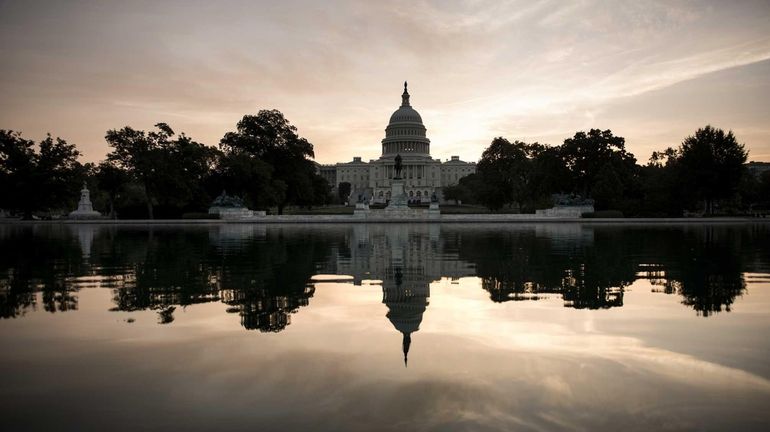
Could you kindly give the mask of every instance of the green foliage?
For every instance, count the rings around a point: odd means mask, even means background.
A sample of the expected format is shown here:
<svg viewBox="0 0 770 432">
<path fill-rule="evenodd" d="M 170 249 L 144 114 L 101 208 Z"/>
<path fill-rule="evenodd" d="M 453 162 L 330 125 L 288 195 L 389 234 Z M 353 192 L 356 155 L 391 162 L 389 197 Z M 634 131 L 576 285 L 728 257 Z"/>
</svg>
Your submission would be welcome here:
<svg viewBox="0 0 770 432">
<path fill-rule="evenodd" d="M 79 153 L 74 144 L 70 144 L 60 138 L 53 139 L 50 134 L 38 144 L 36 152 L 34 141 L 23 139 L 18 132 L 7 130 L 0 130 L 0 199 L 1 207 L 9 210 L 23 213 L 25 218 L 31 218 L 33 211 L 65 210 L 76 199 L 81 184 L 89 169 L 78 161 Z"/>
<path fill-rule="evenodd" d="M 471 193 L 465 185 L 461 184 L 444 187 L 442 191 L 444 199 L 447 200 L 454 201 L 457 206 L 462 202 L 467 202 L 471 201 L 470 199 Z"/>
</svg>

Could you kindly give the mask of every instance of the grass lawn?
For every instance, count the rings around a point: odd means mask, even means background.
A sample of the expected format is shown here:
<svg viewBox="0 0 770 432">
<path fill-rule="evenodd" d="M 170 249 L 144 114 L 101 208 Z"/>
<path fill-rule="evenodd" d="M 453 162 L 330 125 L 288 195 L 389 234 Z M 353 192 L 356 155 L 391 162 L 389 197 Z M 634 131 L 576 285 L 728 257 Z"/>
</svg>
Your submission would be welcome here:
<svg viewBox="0 0 770 432">
<path fill-rule="evenodd" d="M 333 205 L 335 206 L 314 207 L 310 209 L 298 207 L 288 207 L 284 209 L 284 214 L 291 215 L 352 215 L 354 210 L 354 206 L 349 206 Z M 441 214 L 489 214 L 491 213 L 502 214 L 519 213 L 510 209 L 503 209 L 496 212 L 490 212 L 486 207 L 474 205 L 440 205 Z M 409 206 L 416 210 L 427 210 L 428 205 L 420 206 Z M 372 208 L 372 212 L 383 211 L 380 209 Z M 270 213 L 275 214 L 275 209 Z"/>
</svg>

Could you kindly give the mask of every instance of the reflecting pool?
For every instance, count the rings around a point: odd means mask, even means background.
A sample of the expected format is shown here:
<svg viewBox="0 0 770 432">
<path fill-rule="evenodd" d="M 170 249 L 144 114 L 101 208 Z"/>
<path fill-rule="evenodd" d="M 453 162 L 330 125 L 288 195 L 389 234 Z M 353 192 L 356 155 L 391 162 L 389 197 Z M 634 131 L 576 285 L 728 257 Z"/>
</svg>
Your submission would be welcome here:
<svg viewBox="0 0 770 432">
<path fill-rule="evenodd" d="M 770 430 L 770 224 L 622 225 L 564 223 L 500 225 L 445 224 L 272 226 L 241 224 L 174 226 L 0 224 L 0 408 L 3 430 L 386 430 L 528 430 Z"/>
</svg>

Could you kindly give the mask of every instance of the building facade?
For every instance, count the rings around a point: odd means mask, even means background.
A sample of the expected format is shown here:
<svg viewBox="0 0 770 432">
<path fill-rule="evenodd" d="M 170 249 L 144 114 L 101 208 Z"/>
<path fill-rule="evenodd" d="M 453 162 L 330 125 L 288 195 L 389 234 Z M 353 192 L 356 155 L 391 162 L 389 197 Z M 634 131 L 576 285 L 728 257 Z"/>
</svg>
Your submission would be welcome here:
<svg viewBox="0 0 770 432">
<path fill-rule="evenodd" d="M 476 171 L 476 163 L 460 161 L 459 156 L 452 156 L 450 160 L 442 162 L 438 159 L 433 159 L 430 154 L 430 141 L 427 137 L 427 130 L 420 115 L 410 104 L 410 98 L 405 81 L 401 105 L 391 116 L 381 143 L 381 156 L 377 159 L 366 162 L 360 157 L 355 157 L 349 162 L 318 166 L 319 172 L 336 190 L 340 183 L 347 182 L 351 184 L 350 202 L 354 202 L 360 197 L 375 203 L 386 203 L 390 200 L 391 180 L 394 175 L 395 156 L 400 155 L 402 159 L 402 169 L 401 176 L 405 181 L 404 189 L 411 203 L 428 203 L 435 192 L 438 199 L 443 201 L 442 188 L 448 186 L 457 184 L 460 178 Z"/>
</svg>

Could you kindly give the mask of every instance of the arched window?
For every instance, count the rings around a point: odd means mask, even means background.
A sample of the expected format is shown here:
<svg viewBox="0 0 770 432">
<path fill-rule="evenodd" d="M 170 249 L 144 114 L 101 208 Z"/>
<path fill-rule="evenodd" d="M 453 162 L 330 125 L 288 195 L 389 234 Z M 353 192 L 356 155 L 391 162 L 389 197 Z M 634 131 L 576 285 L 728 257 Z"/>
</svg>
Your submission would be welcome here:
<svg viewBox="0 0 770 432">
<path fill-rule="evenodd" d="M 422 194 L 421 191 L 418 190 L 416 194 L 417 197 L 421 197 Z"/>
<path fill-rule="evenodd" d="M 379 197 L 383 197 L 383 191 L 379 191 L 378 195 Z"/>
<path fill-rule="evenodd" d="M 414 195 L 413 191 L 409 191 L 409 195 L 410 197 L 414 197 Z"/>
</svg>

